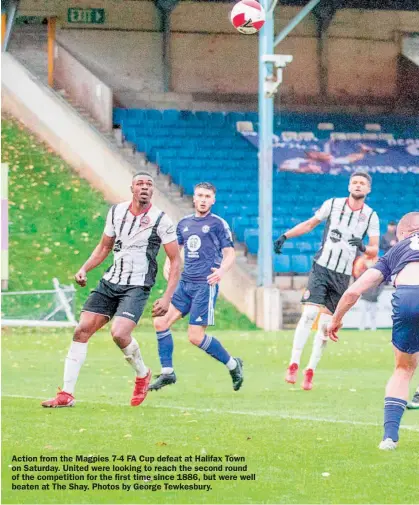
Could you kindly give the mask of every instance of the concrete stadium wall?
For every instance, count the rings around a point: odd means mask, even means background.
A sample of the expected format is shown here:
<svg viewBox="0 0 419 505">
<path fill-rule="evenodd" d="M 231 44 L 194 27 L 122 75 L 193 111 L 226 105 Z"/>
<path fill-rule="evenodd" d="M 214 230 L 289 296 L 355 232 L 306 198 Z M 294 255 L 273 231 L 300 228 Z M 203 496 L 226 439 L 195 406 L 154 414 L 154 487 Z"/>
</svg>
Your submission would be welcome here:
<svg viewBox="0 0 419 505">
<path fill-rule="evenodd" d="M 159 14 L 152 1 L 112 0 L 79 0 L 76 7 L 103 7 L 107 13 L 104 25 L 68 24 L 67 9 L 75 5 L 68 0 L 21 0 L 21 14 L 30 14 L 44 9 L 59 16 L 61 27 L 58 38 L 71 49 L 79 59 L 116 89 L 128 88 L 143 92 L 161 91 L 163 74 L 162 45 Z M 229 21 L 230 3 L 183 2 L 174 9 L 172 16 L 171 59 L 172 63 L 172 92 L 214 93 L 255 93 L 257 89 L 257 37 L 239 35 L 232 27 Z M 401 49 L 401 37 L 403 33 L 418 31 L 419 12 L 346 10 L 338 10 L 329 27 L 322 61 L 327 71 L 326 84 L 329 96 L 338 100 L 354 97 L 375 97 L 379 99 L 395 97 L 397 90 L 397 57 Z M 277 47 L 276 52 L 294 55 L 294 60 L 284 73 L 283 93 L 305 97 L 320 96 L 320 55 L 314 16 L 310 15 Z M 298 12 L 298 8 L 280 7 L 275 10 L 275 23 L 277 32 Z"/>
</svg>

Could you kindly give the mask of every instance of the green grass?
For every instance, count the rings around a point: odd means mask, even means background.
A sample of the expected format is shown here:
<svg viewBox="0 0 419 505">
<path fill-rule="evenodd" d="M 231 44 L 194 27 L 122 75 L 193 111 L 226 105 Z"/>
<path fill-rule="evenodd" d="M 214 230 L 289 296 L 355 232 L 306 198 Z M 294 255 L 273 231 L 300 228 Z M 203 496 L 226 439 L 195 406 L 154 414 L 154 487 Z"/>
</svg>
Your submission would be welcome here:
<svg viewBox="0 0 419 505">
<path fill-rule="evenodd" d="M 44 289 L 52 289 L 52 278 L 57 277 L 62 284 L 71 284 L 75 274 L 91 253 L 102 235 L 106 216 L 109 206 L 103 199 L 102 195 L 72 171 L 68 165 L 14 120 L 2 120 L 2 162 L 9 162 L 9 249 L 10 291 Z M 218 328 L 229 329 L 239 324 L 242 328 L 250 329 L 256 327 L 224 299 L 220 298 L 215 311 Z M 30 310 L 37 314 L 45 308 L 43 300 L 23 299 L 18 301 L 22 317 Z M 88 288 L 93 289 L 111 261 L 111 257 L 88 275 Z M 166 283 L 160 272 L 148 306 L 163 293 Z M 77 301 L 78 311 L 89 293 L 88 289 L 78 288 Z M 5 296 L 5 316 L 15 316 L 13 302 Z M 146 310 L 141 325 L 151 328 L 152 322 L 150 310 Z M 165 258 L 162 252 L 159 257 L 160 265 Z M 183 321 L 179 325 L 184 327 L 187 322 Z"/>
<path fill-rule="evenodd" d="M 229 375 L 222 366 L 187 343 L 184 330 L 175 331 L 175 360 L 179 383 L 156 393 L 150 393 L 143 405 L 136 408 L 129 407 L 133 373 L 111 340 L 108 330 L 102 330 L 90 342 L 87 360 L 81 372 L 76 393 L 78 403 L 74 409 L 41 409 L 39 401 L 53 395 L 62 378 L 63 361 L 71 338 L 71 331 L 28 329 L 6 329 L 2 338 L 3 412 L 2 490 L 5 503 L 419 503 L 418 470 L 419 411 L 406 411 L 402 424 L 400 447 L 393 453 L 380 452 L 377 448 L 382 432 L 381 424 L 384 386 L 391 372 L 393 360 L 389 332 L 343 332 L 340 344 L 330 343 L 315 378 L 315 388 L 309 393 L 285 384 L 283 379 L 292 340 L 292 332 L 273 333 L 237 331 L 215 332 L 231 352 L 242 357 L 245 363 L 245 381 L 241 391 L 233 393 Z M 213 485 L 210 492 L 180 491 L 11 491 L 11 460 L 13 455 L 59 456 L 92 455 L 194 456 L 204 454 L 221 456 L 231 454 L 245 457 L 249 474 L 256 473 L 256 481 L 197 481 Z M 154 333 L 137 329 L 136 334 L 146 361 L 155 371 L 159 370 Z M 306 363 L 310 350 L 308 345 L 302 360 Z"/>
</svg>

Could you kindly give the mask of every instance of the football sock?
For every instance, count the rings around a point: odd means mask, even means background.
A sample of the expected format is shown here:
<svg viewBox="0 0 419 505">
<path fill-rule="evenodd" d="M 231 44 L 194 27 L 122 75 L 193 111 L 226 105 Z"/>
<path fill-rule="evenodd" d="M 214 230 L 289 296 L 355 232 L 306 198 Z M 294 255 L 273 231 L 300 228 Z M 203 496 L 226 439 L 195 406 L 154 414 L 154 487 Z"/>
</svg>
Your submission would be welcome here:
<svg viewBox="0 0 419 505">
<path fill-rule="evenodd" d="M 233 370 L 235 369 L 237 365 L 237 361 L 232 357 L 231 356 L 229 360 L 226 364 L 228 370 Z"/>
<path fill-rule="evenodd" d="M 161 365 L 162 369 L 160 372 L 168 374 L 173 372 L 173 365 L 172 361 L 173 351 L 174 346 L 173 343 L 173 338 L 170 329 L 162 331 L 157 331 L 156 333 L 158 345 L 158 352 Z"/>
<path fill-rule="evenodd" d="M 143 361 L 138 343 L 133 336 L 130 344 L 123 349 L 121 349 L 125 356 L 126 361 L 132 366 L 135 371 L 137 376 L 142 378 L 147 376 L 148 372 L 148 368 Z"/>
<path fill-rule="evenodd" d="M 229 361 L 231 357 L 227 351 L 226 351 L 222 345 L 216 338 L 211 336 L 205 335 L 199 347 L 214 358 L 219 361 L 226 365 Z"/>
<path fill-rule="evenodd" d="M 332 320 L 332 315 L 322 313 L 319 318 L 318 329 L 314 338 L 313 348 L 309 362 L 307 368 L 315 370 L 318 364 L 327 345 L 327 341 L 325 338 L 325 330 L 328 323 Z"/>
<path fill-rule="evenodd" d="M 80 370 L 86 358 L 87 352 L 87 348 L 88 344 L 86 343 L 72 341 L 65 361 L 64 372 L 64 380 L 63 391 L 73 395 L 75 387 L 78 377 Z"/>
<path fill-rule="evenodd" d="M 399 428 L 402 417 L 407 404 L 405 400 L 397 398 L 391 397 L 386 397 L 384 405 L 384 433 L 383 440 L 389 438 L 396 442 L 398 441 L 399 437 Z"/>
<path fill-rule="evenodd" d="M 290 364 L 295 363 L 299 364 L 304 347 L 307 341 L 309 335 L 311 331 L 312 326 L 315 320 L 320 309 L 317 306 L 311 305 L 304 306 L 302 315 L 295 330 L 292 353 Z"/>
</svg>

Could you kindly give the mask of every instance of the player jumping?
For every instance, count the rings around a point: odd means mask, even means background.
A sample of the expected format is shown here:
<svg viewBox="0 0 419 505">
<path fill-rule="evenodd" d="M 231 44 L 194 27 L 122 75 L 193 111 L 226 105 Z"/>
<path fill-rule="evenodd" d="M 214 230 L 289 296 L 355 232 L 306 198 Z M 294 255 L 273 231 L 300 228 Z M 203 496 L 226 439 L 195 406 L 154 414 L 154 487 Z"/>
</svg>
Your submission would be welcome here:
<svg viewBox="0 0 419 505">
<path fill-rule="evenodd" d="M 395 356 L 395 369 L 386 387 L 384 407 L 384 436 L 378 447 L 383 450 L 395 450 L 399 439 L 399 428 L 402 416 L 406 407 L 409 391 L 409 384 L 416 370 L 419 359 L 419 212 L 413 212 L 405 215 L 400 221 L 397 228 L 397 237 L 399 242 L 395 245 L 373 266 L 352 285 L 342 296 L 327 330 L 329 336 L 334 342 L 338 340 L 337 332 L 342 325 L 342 318 L 357 301 L 361 294 L 385 281 L 393 280 L 396 290 L 393 296 L 392 304 L 393 308 L 393 321 L 392 340 Z"/>
<path fill-rule="evenodd" d="M 124 354 L 126 360 L 133 368 L 136 374 L 135 386 L 130 405 L 136 406 L 142 403 L 146 396 L 152 372 L 144 363 L 137 340 L 130 335 L 140 319 L 155 281 L 157 270 L 156 257 L 162 243 L 171 265 L 167 288 L 163 296 L 154 303 L 152 311 L 153 316 L 163 316 L 167 311 L 180 275 L 180 257 L 174 225 L 165 213 L 150 203 L 154 185 L 152 177 L 148 173 L 140 172 L 133 176 L 131 190 L 133 195 L 132 200 L 112 206 L 108 214 L 104 231 L 101 240 L 90 257 L 74 277 L 79 286 L 86 286 L 88 272 L 102 263 L 113 249 L 114 255 L 113 265 L 108 269 L 85 303 L 65 362 L 64 375 L 64 386 L 53 399 L 42 402 L 42 407 L 69 407 L 75 405 L 74 391 L 80 370 L 86 358 L 88 342 L 91 336 L 115 316 L 110 330 L 114 341 Z"/>
<path fill-rule="evenodd" d="M 319 312 L 318 330 L 314 338 L 313 350 L 307 367 L 304 372 L 304 380 L 302 386 L 304 390 L 311 390 L 313 385 L 313 376 L 327 343 L 325 332 L 340 299 L 349 284 L 353 264 L 358 250 L 372 256 L 376 256 L 378 252 L 379 236 L 379 221 L 376 212 L 365 203 L 366 196 L 371 192 L 371 176 L 363 172 L 356 172 L 351 175 L 349 186 L 349 198 L 335 198 L 325 201 L 312 218 L 297 225 L 277 239 L 274 246 L 277 254 L 281 253 L 282 246 L 287 239 L 298 237 L 312 230 L 323 220 L 327 220 L 321 248 L 316 255 L 309 276 L 307 288 L 302 298 L 303 312 L 295 332 L 291 360 L 285 379 L 288 383 L 295 384 L 302 353 L 314 322 Z M 366 234 L 369 238 L 368 247 L 362 242 Z"/>
<path fill-rule="evenodd" d="M 214 325 L 214 317 L 215 305 L 218 293 L 218 284 L 226 272 L 234 265 L 235 253 L 230 229 L 225 221 L 210 211 L 215 202 L 216 189 L 211 183 L 203 182 L 195 185 L 193 198 L 195 213 L 182 219 L 177 226 L 177 235 L 180 248 L 184 248 L 185 263 L 181 279 L 174 294 L 169 310 L 165 315 L 154 319 L 158 345 L 158 351 L 162 369 L 161 373 L 155 382 L 149 386 L 149 390 L 158 390 L 177 381 L 172 362 L 173 342 L 171 327 L 177 320 L 189 314 L 188 338 L 190 342 L 226 366 L 230 373 L 235 391 L 240 389 L 243 382 L 242 360 L 231 356 L 216 338 L 206 333 L 207 326 Z"/>
</svg>

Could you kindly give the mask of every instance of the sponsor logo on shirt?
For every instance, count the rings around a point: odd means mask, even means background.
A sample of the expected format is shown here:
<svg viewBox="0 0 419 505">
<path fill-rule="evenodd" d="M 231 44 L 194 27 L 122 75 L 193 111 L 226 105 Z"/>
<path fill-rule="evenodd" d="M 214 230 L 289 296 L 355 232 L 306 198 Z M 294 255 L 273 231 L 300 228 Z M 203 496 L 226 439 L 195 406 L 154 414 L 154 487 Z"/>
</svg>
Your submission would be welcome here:
<svg viewBox="0 0 419 505">
<path fill-rule="evenodd" d="M 200 249 L 201 245 L 201 240 L 199 236 L 197 235 L 192 235 L 188 238 L 187 243 L 187 247 L 189 251 L 194 252 L 198 251 Z"/>
<path fill-rule="evenodd" d="M 337 229 L 333 229 L 330 233 L 330 240 L 335 243 L 337 243 L 341 241 L 342 237 L 342 233 Z"/>
</svg>

